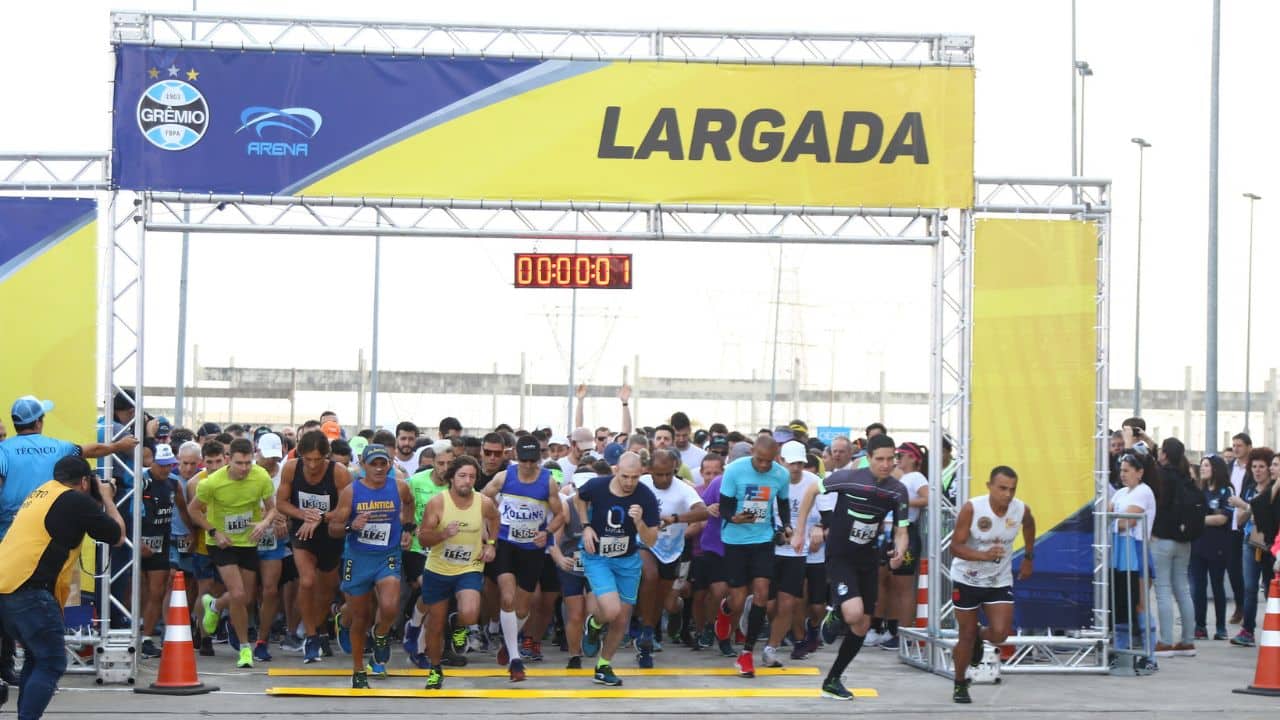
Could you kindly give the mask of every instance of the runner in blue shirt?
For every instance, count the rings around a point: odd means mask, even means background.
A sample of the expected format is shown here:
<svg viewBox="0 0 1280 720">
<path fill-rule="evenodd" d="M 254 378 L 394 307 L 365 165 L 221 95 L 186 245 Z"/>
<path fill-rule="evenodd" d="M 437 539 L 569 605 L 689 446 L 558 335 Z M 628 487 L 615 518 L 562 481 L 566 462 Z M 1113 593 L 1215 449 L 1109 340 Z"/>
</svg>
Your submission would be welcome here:
<svg viewBox="0 0 1280 720">
<path fill-rule="evenodd" d="M 619 459 L 615 475 L 594 478 L 583 485 L 574 498 L 579 517 L 588 519 L 582 530 L 581 544 L 584 573 L 597 600 L 599 618 L 593 615 L 587 618 L 583 647 L 584 653 L 590 655 L 600 650 L 593 682 L 616 687 L 622 684 L 611 668 L 612 658 L 627 632 L 642 573 L 642 562 L 637 553 L 637 537 L 650 547 L 657 541 L 660 518 L 657 499 L 649 488 L 639 482 L 643 469 L 640 457 L 634 453 L 625 453 Z M 599 635 L 607 624 L 608 628 L 602 648 Z"/>
<path fill-rule="evenodd" d="M 734 617 L 739 616 L 746 604 L 748 583 L 751 587 L 752 605 L 749 611 L 745 642 L 735 662 L 735 668 L 741 677 L 754 677 L 754 647 L 765 620 L 770 584 L 774 571 L 775 523 L 780 529 L 783 539 L 789 540 L 791 532 L 788 494 L 790 475 L 788 469 L 776 462 L 779 446 L 772 436 L 762 435 L 755 441 L 751 456 L 733 461 L 725 469 L 720 491 L 721 538 L 725 547 L 725 572 L 730 589 L 728 613 Z"/>
</svg>

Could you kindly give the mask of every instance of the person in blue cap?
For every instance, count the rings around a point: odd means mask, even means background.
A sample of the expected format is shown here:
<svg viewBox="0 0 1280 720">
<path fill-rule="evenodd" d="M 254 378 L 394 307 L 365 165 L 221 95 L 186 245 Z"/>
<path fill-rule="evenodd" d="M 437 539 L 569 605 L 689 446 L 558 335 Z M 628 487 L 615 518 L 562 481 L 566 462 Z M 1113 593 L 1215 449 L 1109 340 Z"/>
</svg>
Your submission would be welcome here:
<svg viewBox="0 0 1280 720">
<path fill-rule="evenodd" d="M 138 443 L 135 437 L 126 437 L 114 443 L 93 443 L 81 445 L 43 435 L 45 415 L 54 409 L 54 402 L 27 395 L 16 399 L 11 408 L 10 416 L 14 426 L 15 435 L 0 443 L 0 482 L 4 483 L 0 495 L 0 539 L 4 536 L 18 510 L 33 490 L 52 478 L 53 467 L 62 457 L 77 456 L 85 458 L 98 458 L 121 452 L 132 452 Z"/>
</svg>

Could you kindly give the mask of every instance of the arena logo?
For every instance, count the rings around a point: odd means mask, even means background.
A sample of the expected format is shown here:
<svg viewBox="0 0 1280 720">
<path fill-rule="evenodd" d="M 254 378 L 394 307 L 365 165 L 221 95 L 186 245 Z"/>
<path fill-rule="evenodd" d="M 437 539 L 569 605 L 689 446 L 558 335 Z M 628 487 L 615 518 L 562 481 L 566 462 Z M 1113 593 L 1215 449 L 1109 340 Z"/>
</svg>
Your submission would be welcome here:
<svg viewBox="0 0 1280 720">
<path fill-rule="evenodd" d="M 264 106 L 253 106 L 243 109 L 240 115 L 241 125 L 235 134 L 251 129 L 258 138 L 264 138 L 263 131 L 270 131 L 274 134 L 282 133 L 290 140 L 295 136 L 308 140 L 315 137 L 324 122 L 320 113 L 310 108 L 301 107 L 279 108 Z M 309 143 L 303 141 L 260 140 L 249 141 L 246 145 L 246 155 L 262 157 L 309 157 Z"/>
<path fill-rule="evenodd" d="M 137 118 L 140 131 L 149 142 L 160 149 L 171 151 L 181 151 L 192 147 L 202 139 L 209 125 L 209 110 L 207 102 L 199 90 L 183 80 L 169 79 L 154 83 L 144 91 L 137 108 Z"/>
</svg>

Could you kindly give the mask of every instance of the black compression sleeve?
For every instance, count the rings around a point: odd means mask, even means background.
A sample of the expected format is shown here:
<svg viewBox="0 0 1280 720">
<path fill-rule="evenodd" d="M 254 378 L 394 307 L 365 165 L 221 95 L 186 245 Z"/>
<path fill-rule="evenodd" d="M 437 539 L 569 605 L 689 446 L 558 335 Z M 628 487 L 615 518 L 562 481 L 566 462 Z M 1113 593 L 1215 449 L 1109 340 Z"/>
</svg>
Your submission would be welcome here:
<svg viewBox="0 0 1280 720">
<path fill-rule="evenodd" d="M 737 498 L 721 494 L 719 503 L 720 507 L 720 517 L 727 522 L 729 518 L 736 514 L 737 506 Z"/>
<path fill-rule="evenodd" d="M 789 527 L 791 524 L 791 519 L 788 500 L 779 496 L 775 496 L 776 508 L 776 512 L 780 522 L 783 527 Z"/>
</svg>

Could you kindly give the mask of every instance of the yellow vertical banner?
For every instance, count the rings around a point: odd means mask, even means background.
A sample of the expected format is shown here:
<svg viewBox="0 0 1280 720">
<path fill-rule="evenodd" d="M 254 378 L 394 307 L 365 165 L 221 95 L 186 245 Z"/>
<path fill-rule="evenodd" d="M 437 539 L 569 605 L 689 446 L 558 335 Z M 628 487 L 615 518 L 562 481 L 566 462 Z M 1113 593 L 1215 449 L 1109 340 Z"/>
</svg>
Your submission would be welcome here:
<svg viewBox="0 0 1280 720">
<path fill-rule="evenodd" d="M 28 394 L 54 403 L 54 409 L 46 415 L 43 434 L 77 443 L 91 442 L 95 439 L 97 410 L 96 386 L 97 310 L 96 268 L 97 206 L 93 200 L 69 198 L 0 198 L 0 307 L 6 310 L 4 326 L 5 356 L 0 365 L 0 404 L 4 409 L 2 421 L 11 436 L 14 431 L 7 411 L 15 399 Z M 85 572 L 80 579 L 81 590 L 93 588 L 93 576 Z M 92 549 L 84 554 L 86 567 L 93 567 Z"/>
<path fill-rule="evenodd" d="M 1092 543 L 1090 507 L 1094 494 L 1095 445 L 1097 228 L 1094 223 L 1056 220 L 978 219 L 974 240 L 974 286 L 971 387 L 971 496 L 982 495 L 992 467 L 1007 464 L 1019 473 L 1018 496 L 1032 508 L 1039 535 L 1034 579 L 1020 586 L 1030 597 L 1019 596 L 1019 624 L 1040 627 L 1072 627 L 1078 609 L 1086 625 L 1091 604 Z"/>
</svg>

